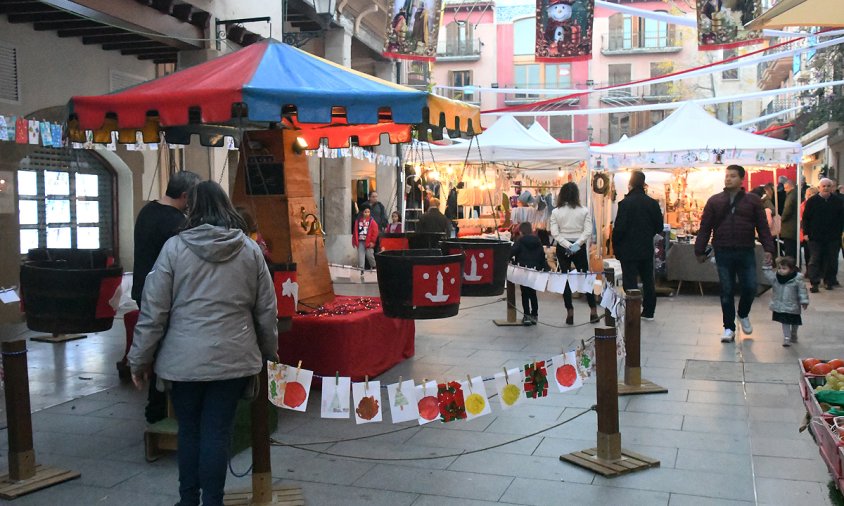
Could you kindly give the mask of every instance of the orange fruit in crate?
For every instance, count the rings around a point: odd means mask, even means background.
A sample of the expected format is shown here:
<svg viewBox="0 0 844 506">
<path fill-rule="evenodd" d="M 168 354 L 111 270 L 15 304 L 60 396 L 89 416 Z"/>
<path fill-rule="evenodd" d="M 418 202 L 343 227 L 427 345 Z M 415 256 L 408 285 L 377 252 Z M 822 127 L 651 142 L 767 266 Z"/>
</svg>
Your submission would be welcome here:
<svg viewBox="0 0 844 506">
<path fill-rule="evenodd" d="M 844 360 L 838 359 L 837 358 L 831 360 L 826 363 L 829 364 L 832 369 L 837 369 L 844 366 Z"/>
<path fill-rule="evenodd" d="M 802 361 L 802 364 L 805 372 L 810 372 L 813 366 L 821 362 L 819 359 L 815 358 L 807 358 Z"/>
<path fill-rule="evenodd" d="M 826 375 L 832 371 L 832 367 L 827 363 L 821 363 L 823 362 L 815 364 L 811 369 L 810 372 L 817 375 Z"/>
</svg>

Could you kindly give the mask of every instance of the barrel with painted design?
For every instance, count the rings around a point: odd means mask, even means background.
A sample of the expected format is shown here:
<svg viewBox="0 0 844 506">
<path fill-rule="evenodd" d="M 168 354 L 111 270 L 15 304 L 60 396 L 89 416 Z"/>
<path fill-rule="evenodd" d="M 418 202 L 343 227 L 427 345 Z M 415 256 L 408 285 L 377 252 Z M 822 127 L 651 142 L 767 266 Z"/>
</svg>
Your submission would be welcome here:
<svg viewBox="0 0 844 506">
<path fill-rule="evenodd" d="M 463 253 L 465 258 L 462 274 L 462 296 L 493 296 L 500 295 L 504 292 L 506 284 L 506 274 L 513 244 L 508 241 L 476 238 L 461 238 L 457 239 L 447 239 L 440 243 L 444 255 Z"/>
<path fill-rule="evenodd" d="M 434 319 L 445 318 L 457 315 L 459 309 L 462 279 L 460 273 L 463 266 L 464 255 L 460 254 L 446 255 L 439 249 L 410 249 L 385 251 L 376 255 L 376 259 L 379 289 L 383 311 L 387 317 L 405 319 Z"/>
</svg>

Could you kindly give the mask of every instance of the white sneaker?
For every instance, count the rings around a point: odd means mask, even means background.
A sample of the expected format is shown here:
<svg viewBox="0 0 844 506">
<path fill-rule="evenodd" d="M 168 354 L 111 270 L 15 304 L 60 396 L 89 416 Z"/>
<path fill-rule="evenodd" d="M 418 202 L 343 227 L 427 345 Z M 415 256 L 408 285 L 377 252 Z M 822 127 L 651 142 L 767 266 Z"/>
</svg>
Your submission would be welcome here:
<svg viewBox="0 0 844 506">
<path fill-rule="evenodd" d="M 725 328 L 723 334 L 721 338 L 721 342 L 723 343 L 727 343 L 734 342 L 735 338 L 735 333 L 733 330 Z"/>
<path fill-rule="evenodd" d="M 782 344 L 783 347 L 790 347 L 791 343 L 790 339 L 789 337 L 785 337 Z"/>
<path fill-rule="evenodd" d="M 749 319 L 749 317 L 744 317 L 746 318 L 739 318 L 741 328 L 743 333 L 747 335 L 748 335 L 752 334 L 753 330 L 753 328 Z"/>
<path fill-rule="evenodd" d="M 656 319 L 653 317 L 649 317 L 643 316 L 642 315 L 641 320 L 648 321 L 653 321 Z"/>
</svg>

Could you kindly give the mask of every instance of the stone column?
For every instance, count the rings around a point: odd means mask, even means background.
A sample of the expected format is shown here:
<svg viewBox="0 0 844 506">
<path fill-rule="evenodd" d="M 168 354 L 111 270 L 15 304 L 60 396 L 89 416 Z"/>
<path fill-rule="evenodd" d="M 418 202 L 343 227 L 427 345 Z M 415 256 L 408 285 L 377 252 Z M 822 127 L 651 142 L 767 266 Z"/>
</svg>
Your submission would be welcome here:
<svg viewBox="0 0 844 506">
<path fill-rule="evenodd" d="M 401 196 L 397 194 L 398 168 L 394 165 L 384 165 L 376 164 L 376 184 L 379 195 L 379 199 L 385 206 L 388 213 L 399 209 Z M 375 73 L 378 78 L 391 82 L 396 82 L 396 64 L 393 62 L 375 62 Z M 397 156 L 397 146 L 389 143 L 389 139 L 387 135 L 382 135 L 381 144 L 374 149 L 377 154 L 393 157 Z"/>
<path fill-rule="evenodd" d="M 329 262 L 347 265 L 356 265 L 357 256 L 352 247 L 351 225 L 351 203 L 352 199 L 351 184 L 351 159 L 324 159 L 322 184 L 324 200 L 324 211 L 325 220 L 323 224 L 326 235 L 326 252 Z M 351 68 L 351 49 L 352 41 L 351 34 L 342 29 L 325 31 L 325 58 L 341 65 Z"/>
</svg>

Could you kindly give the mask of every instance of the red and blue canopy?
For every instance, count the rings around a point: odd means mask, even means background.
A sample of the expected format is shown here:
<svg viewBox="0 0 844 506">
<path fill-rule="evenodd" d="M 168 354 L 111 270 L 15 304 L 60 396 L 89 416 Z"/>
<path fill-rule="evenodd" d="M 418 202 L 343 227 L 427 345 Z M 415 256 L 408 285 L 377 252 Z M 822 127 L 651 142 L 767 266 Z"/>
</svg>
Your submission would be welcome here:
<svg viewBox="0 0 844 506">
<path fill-rule="evenodd" d="M 72 97 L 69 105 L 71 117 L 79 121 L 74 127 L 84 130 L 143 130 L 154 119 L 161 128 L 197 124 L 236 125 L 243 121 L 280 123 L 284 119 L 288 125 L 307 130 L 318 126 L 324 132 L 328 126 L 371 125 L 382 124 L 385 132 L 394 133 L 384 124 L 405 125 L 424 123 L 468 132 L 480 130 L 479 111 L 476 107 L 382 80 L 339 65 L 277 41 L 269 39 L 196 66 L 109 95 Z"/>
</svg>

